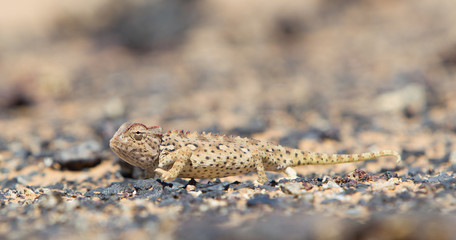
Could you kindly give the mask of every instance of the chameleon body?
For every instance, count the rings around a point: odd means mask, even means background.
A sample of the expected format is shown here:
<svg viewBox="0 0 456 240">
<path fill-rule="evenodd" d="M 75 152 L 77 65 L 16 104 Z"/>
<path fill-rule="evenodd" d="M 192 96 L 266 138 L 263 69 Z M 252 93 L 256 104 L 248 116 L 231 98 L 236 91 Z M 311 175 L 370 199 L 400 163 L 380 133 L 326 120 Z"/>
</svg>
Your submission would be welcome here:
<svg viewBox="0 0 456 240">
<path fill-rule="evenodd" d="M 329 154 L 309 152 L 281 146 L 250 138 L 230 137 L 208 133 L 199 134 L 195 132 L 171 131 L 163 132 L 162 128 L 157 126 L 149 127 L 139 123 L 130 123 L 126 122 L 120 127 L 110 141 L 110 147 L 120 158 L 131 164 L 145 169 L 148 177 L 158 174 L 163 181 L 170 181 L 177 177 L 190 178 L 211 178 L 231 176 L 256 171 L 258 175 L 258 182 L 263 183 L 267 181 L 265 171 L 282 171 L 290 178 L 296 178 L 296 173 L 292 167 L 296 166 L 317 164 L 335 164 L 362 161 L 385 156 L 395 156 L 399 162 L 401 157 L 397 152 L 388 150 L 376 152 L 356 154 Z"/>
</svg>

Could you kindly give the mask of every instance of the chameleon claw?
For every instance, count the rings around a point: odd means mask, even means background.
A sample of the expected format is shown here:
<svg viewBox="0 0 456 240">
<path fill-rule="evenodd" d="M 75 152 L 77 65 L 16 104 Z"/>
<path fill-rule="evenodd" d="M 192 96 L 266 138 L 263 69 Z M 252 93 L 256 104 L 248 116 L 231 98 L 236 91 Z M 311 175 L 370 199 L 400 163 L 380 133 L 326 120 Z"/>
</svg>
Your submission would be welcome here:
<svg viewBox="0 0 456 240">
<path fill-rule="evenodd" d="M 155 169 L 154 172 L 158 174 L 162 180 L 166 182 L 167 181 L 169 181 L 174 179 L 169 172 L 159 168 Z"/>
<path fill-rule="evenodd" d="M 158 168 L 153 171 L 161 176 L 166 173 L 166 171 L 162 169 Z"/>
</svg>

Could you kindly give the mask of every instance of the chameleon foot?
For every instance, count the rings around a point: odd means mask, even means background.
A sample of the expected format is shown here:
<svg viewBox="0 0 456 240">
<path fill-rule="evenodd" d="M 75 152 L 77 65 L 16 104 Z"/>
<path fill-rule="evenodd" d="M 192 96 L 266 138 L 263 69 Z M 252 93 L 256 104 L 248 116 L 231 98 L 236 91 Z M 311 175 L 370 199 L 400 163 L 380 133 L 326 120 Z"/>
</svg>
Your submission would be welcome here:
<svg viewBox="0 0 456 240">
<path fill-rule="evenodd" d="M 175 179 L 177 177 L 173 176 L 172 175 L 169 171 L 162 170 L 164 169 L 157 168 L 156 170 L 155 168 L 155 174 L 156 172 L 159 176 L 160 174 L 160 179 L 162 179 L 164 181 L 171 181 Z"/>
</svg>

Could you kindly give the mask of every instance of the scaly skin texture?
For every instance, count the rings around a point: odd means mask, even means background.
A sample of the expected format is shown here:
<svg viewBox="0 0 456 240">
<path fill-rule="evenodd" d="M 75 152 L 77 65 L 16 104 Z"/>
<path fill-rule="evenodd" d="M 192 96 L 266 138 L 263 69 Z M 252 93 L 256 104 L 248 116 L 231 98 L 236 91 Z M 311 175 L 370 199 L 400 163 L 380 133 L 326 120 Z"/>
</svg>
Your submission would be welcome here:
<svg viewBox="0 0 456 240">
<path fill-rule="evenodd" d="M 162 127 L 148 127 L 139 123 L 127 123 L 121 126 L 110 141 L 110 147 L 120 158 L 131 164 L 145 169 L 147 177 L 153 177 L 155 172 L 165 181 L 170 181 L 177 177 L 190 178 L 210 178 L 231 176 L 256 171 L 258 175 L 258 182 L 263 183 L 267 181 L 265 171 L 282 171 L 290 178 L 296 178 L 296 173 L 292 167 L 296 166 L 317 164 L 318 165 L 354 162 L 367 160 L 385 156 L 395 156 L 399 162 L 401 158 L 397 152 L 388 150 L 370 153 L 352 154 L 329 154 L 309 152 L 276 145 L 270 143 L 249 138 L 233 137 L 222 136 L 203 133 L 199 134 L 195 132 L 169 131 L 163 134 Z"/>
</svg>

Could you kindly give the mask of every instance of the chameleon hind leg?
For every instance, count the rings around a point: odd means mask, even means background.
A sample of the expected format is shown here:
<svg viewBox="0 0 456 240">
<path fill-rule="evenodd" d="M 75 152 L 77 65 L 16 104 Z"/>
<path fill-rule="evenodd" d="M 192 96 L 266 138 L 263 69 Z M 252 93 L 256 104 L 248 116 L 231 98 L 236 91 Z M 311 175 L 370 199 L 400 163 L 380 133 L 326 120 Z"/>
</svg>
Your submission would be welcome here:
<svg viewBox="0 0 456 240">
<path fill-rule="evenodd" d="M 289 179 L 293 179 L 297 178 L 297 172 L 291 167 L 287 167 L 286 169 L 285 167 L 284 173 L 286 174 L 286 178 Z"/>
<path fill-rule="evenodd" d="M 263 184 L 268 181 L 265 171 L 264 163 L 265 157 L 260 154 L 259 151 L 254 151 L 256 152 L 253 152 L 252 158 L 255 164 L 256 169 L 258 177 L 257 182 L 261 184 Z"/>
</svg>

